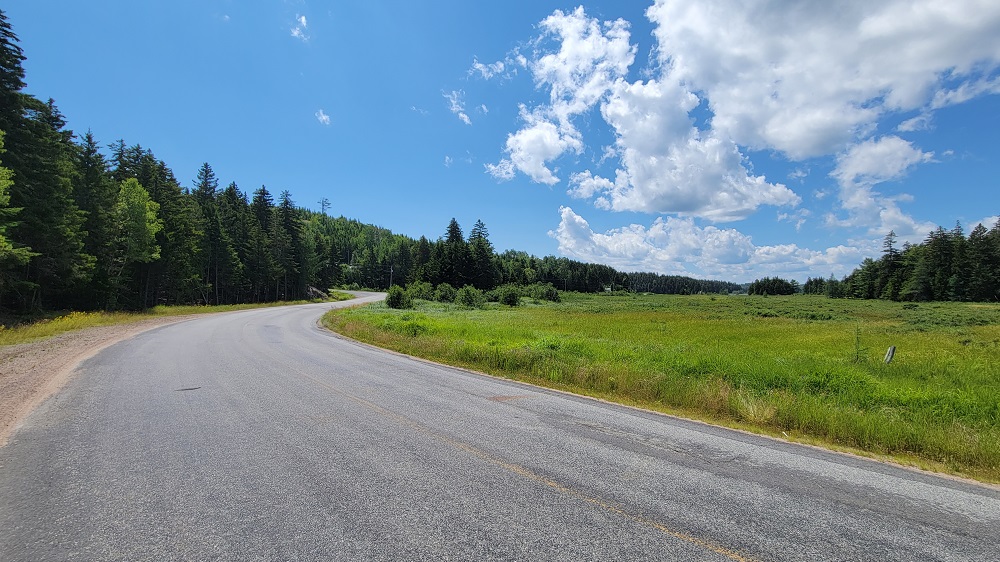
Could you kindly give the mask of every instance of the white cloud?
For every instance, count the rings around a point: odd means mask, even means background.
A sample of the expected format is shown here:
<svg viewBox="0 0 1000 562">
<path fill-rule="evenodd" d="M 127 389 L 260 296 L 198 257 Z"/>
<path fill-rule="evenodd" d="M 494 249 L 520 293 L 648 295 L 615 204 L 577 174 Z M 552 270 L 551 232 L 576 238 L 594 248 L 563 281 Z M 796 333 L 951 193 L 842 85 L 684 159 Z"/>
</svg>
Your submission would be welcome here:
<svg viewBox="0 0 1000 562">
<path fill-rule="evenodd" d="M 915 164 L 933 161 L 933 153 L 923 152 L 904 139 L 896 136 L 886 136 L 878 139 L 871 139 L 852 146 L 837 158 L 837 166 L 831 175 L 843 185 L 871 185 L 903 177 Z"/>
<path fill-rule="evenodd" d="M 426 110 L 415 106 L 411 106 L 410 110 L 420 115 L 425 116 L 429 114 L 430 113 Z"/>
<path fill-rule="evenodd" d="M 614 148 L 605 150 L 600 164 L 610 157 L 619 157 L 621 165 L 614 180 L 591 176 L 586 182 L 574 175 L 570 195 L 581 198 L 596 196 L 594 204 L 603 209 L 657 213 L 678 213 L 724 221 L 744 218 L 763 205 L 797 205 L 801 199 L 784 185 L 767 182 L 764 177 L 751 174 L 744 164 L 745 158 L 732 140 L 695 128 L 689 113 L 700 104 L 698 97 L 679 83 L 655 80 L 630 83 L 624 81 L 637 49 L 629 43 L 628 24 L 621 20 L 603 23 L 587 17 L 582 7 L 568 13 L 557 11 L 540 23 L 543 34 L 536 43 L 554 39 L 559 47 L 550 52 L 539 49 L 534 60 L 528 62 L 537 86 L 549 88 L 549 104 L 529 110 L 522 107 L 523 128 L 509 136 L 506 144 L 507 160 L 534 181 L 552 186 L 560 180 L 548 165 L 569 151 L 580 155 L 584 147 L 583 138 L 573 119 L 600 105 L 601 115 L 617 135 Z"/>
<path fill-rule="evenodd" d="M 461 90 L 455 90 L 455 91 L 444 93 L 443 96 L 449 101 L 449 110 L 458 117 L 461 121 L 467 125 L 471 125 L 472 123 L 470 118 L 465 111 L 465 104 L 464 100 L 465 92 Z"/>
<path fill-rule="evenodd" d="M 923 112 L 918 115 L 902 122 L 898 125 L 897 130 L 901 132 L 909 132 L 927 130 L 931 128 L 932 120 L 931 114 L 927 112 Z"/>
<path fill-rule="evenodd" d="M 329 115 L 325 114 L 324 109 L 319 109 L 315 114 L 317 121 L 321 124 L 328 127 L 331 123 L 331 119 Z"/>
<path fill-rule="evenodd" d="M 488 80 L 496 76 L 503 74 L 507 66 L 504 61 L 497 61 L 493 63 L 486 64 L 482 63 L 476 57 L 469 72 L 470 75 L 476 72 L 480 73 L 483 78 Z"/>
<path fill-rule="evenodd" d="M 513 164 L 510 160 L 504 159 L 496 164 L 487 163 L 484 166 L 487 173 L 496 179 L 502 181 L 508 181 L 514 178 L 516 172 Z"/>
<path fill-rule="evenodd" d="M 829 175 L 838 181 L 840 206 L 847 214 L 846 218 L 827 217 L 828 224 L 845 227 L 867 227 L 872 234 L 887 233 L 892 229 L 902 240 L 917 241 L 934 225 L 915 220 L 900 209 L 898 202 L 910 200 L 910 196 L 904 194 L 893 197 L 888 197 L 873 189 L 878 184 L 902 178 L 916 165 L 933 161 L 934 153 L 921 151 L 909 142 L 896 136 L 887 136 L 877 139 L 870 139 L 851 147 L 837 158 L 837 166 Z"/>
<path fill-rule="evenodd" d="M 750 216 L 760 205 L 795 206 L 801 199 L 784 185 L 767 182 L 763 176 L 751 175 L 744 163 L 745 159 L 736 144 L 712 131 L 702 132 L 692 125 L 688 112 L 698 105 L 697 97 L 677 85 L 652 80 L 630 84 L 620 82 L 602 108 L 602 114 L 615 132 L 622 165 L 613 189 L 607 191 L 605 196 L 612 210 L 686 214 L 720 221 L 737 220 Z"/>
<path fill-rule="evenodd" d="M 635 49 L 629 42 L 628 24 L 623 20 L 602 23 L 587 17 L 581 6 L 569 14 L 558 10 L 541 22 L 542 35 L 536 42 L 540 50 L 535 58 L 529 60 L 520 55 L 520 63 L 531 70 L 537 86 L 549 88 L 550 103 L 530 110 L 522 105 L 520 113 L 525 124 L 520 130 L 508 136 L 506 146 L 507 158 L 515 168 L 537 182 L 552 185 L 560 180 L 545 163 L 556 159 L 568 151 L 578 153 L 583 149 L 582 136 L 573 123 L 574 118 L 592 109 L 627 72 L 634 59 Z M 558 50 L 547 52 L 540 47 L 547 39 L 558 42 Z"/>
<path fill-rule="evenodd" d="M 294 37 L 303 41 L 308 41 L 309 37 L 307 34 L 308 25 L 306 16 L 302 15 L 296 15 L 295 22 L 290 31 L 292 37 Z"/>
<path fill-rule="evenodd" d="M 785 2 L 689 2 L 685 0 L 660 0 L 646 13 L 655 24 L 659 58 L 669 79 L 704 94 L 713 113 L 712 128 L 741 146 L 778 150 L 794 159 L 836 153 L 873 130 L 881 116 L 891 113 L 938 106 L 997 89 L 998 80 L 982 80 L 1000 65 L 1000 3 L 983 0 L 912 0 L 815 2 L 792 6 Z"/>
<path fill-rule="evenodd" d="M 506 142 L 506 151 L 509 157 L 507 160 L 519 171 L 527 175 L 535 182 L 552 185 L 561 180 L 546 166 L 546 162 L 554 159 L 568 150 L 581 151 L 582 143 L 576 134 L 576 130 L 565 131 L 543 118 L 528 117 L 530 124 L 515 133 L 509 135 Z"/>
<path fill-rule="evenodd" d="M 445 167 L 450 167 L 453 162 L 453 160 L 450 156 L 446 155 L 444 158 L 444 163 Z"/>
<path fill-rule="evenodd" d="M 548 234 L 557 241 L 562 254 L 585 261 L 604 263 L 625 271 L 647 271 L 669 274 L 700 276 L 746 281 L 770 275 L 778 275 L 796 278 L 842 276 L 854 269 L 863 257 L 861 250 L 840 245 L 820 251 L 801 248 L 794 244 L 759 246 L 753 244 L 751 237 L 734 229 L 720 229 L 714 226 L 698 227 L 692 218 L 657 217 L 650 227 L 634 224 L 602 233 L 594 232 L 588 221 L 568 207 L 560 207 L 560 225 Z"/>
<path fill-rule="evenodd" d="M 994 215 L 974 222 L 969 226 L 968 231 L 970 232 L 976 225 L 981 224 L 988 230 L 992 229 L 995 226 L 1000 222 L 1000 216 Z"/>
<path fill-rule="evenodd" d="M 788 179 L 800 181 L 804 179 L 809 175 L 810 171 L 808 167 L 801 167 L 795 169 L 788 174 Z"/>
</svg>

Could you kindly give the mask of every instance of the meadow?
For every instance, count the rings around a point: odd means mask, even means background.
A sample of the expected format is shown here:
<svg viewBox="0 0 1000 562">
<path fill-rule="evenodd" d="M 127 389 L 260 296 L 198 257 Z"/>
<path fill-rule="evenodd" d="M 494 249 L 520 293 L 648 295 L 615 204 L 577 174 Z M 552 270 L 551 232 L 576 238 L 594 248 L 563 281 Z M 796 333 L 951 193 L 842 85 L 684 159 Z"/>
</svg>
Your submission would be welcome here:
<svg viewBox="0 0 1000 562">
<path fill-rule="evenodd" d="M 834 299 L 800 295 L 786 297 L 736 296 L 595 295 L 563 293 L 561 303 L 522 300 L 521 306 L 509 307 L 493 303 L 480 310 L 418 300 L 413 310 L 393 310 L 380 303 L 326 314 L 323 322 L 333 330 L 359 340 L 401 352 L 496 375 L 805 442 L 814 443 L 993 482 L 1000 482 L 1000 305 L 975 303 L 901 303 Z M 897 347 L 891 363 L 883 362 L 889 346 Z"/>
</svg>

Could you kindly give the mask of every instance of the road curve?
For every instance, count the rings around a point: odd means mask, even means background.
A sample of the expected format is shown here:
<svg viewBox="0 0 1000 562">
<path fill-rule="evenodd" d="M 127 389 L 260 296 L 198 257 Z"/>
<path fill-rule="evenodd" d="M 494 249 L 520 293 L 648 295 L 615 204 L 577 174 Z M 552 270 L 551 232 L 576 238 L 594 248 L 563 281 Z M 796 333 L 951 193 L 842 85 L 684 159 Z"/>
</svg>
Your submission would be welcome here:
<svg viewBox="0 0 1000 562">
<path fill-rule="evenodd" d="M 330 303 L 220 314 L 159 328 L 112 346 L 83 364 L 66 387 L 36 410 L 0 451 L 0 560 L 635 560 L 1000 560 L 1000 493 L 997 489 L 612 405 L 406 358 L 335 337 L 315 324 Z"/>
</svg>

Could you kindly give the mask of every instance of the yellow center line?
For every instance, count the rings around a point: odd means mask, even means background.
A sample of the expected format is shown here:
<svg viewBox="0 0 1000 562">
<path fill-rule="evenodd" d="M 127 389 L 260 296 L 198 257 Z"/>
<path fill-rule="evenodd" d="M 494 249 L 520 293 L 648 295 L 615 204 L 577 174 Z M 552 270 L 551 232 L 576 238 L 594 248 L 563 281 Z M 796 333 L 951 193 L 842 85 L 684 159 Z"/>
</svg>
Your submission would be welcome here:
<svg viewBox="0 0 1000 562">
<path fill-rule="evenodd" d="M 563 494 L 574 497 L 625 518 L 650 527 L 670 536 L 713 552 L 737 562 L 755 562 L 751 559 L 740 553 L 709 541 L 670 528 L 654 520 L 628 512 L 619 507 L 559 483 L 519 465 L 511 463 L 478 448 L 440 433 L 405 416 L 362 398 L 353 395 L 307 373 L 294 369 L 301 376 L 323 387 L 379 414 L 393 419 L 421 433 L 432 437 L 451 446 L 522 477 L 545 485 Z"/>
</svg>

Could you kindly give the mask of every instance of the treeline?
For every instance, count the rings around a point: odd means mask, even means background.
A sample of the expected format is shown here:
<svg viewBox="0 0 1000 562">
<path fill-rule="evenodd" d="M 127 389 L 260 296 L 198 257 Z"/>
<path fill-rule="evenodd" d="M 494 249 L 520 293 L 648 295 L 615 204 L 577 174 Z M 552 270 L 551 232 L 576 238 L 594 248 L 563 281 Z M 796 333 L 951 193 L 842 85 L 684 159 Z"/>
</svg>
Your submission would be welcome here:
<svg viewBox="0 0 1000 562">
<path fill-rule="evenodd" d="M 791 295 L 801 291 L 802 289 L 797 281 L 793 280 L 787 280 L 776 277 L 764 277 L 766 278 L 754 280 L 747 289 L 747 293 L 751 295 Z"/>
<path fill-rule="evenodd" d="M 659 294 L 677 294 L 684 295 L 708 293 L 718 294 L 737 293 L 743 291 L 743 286 L 732 282 L 712 280 L 700 280 L 685 276 L 669 275 L 642 272 L 628 273 L 628 289 L 635 292 L 643 292 Z"/>
<path fill-rule="evenodd" d="M 897 236 L 891 231 L 884 239 L 882 256 L 878 259 L 867 258 L 850 274 L 841 279 L 807 279 L 802 291 L 808 294 L 824 294 L 837 298 L 883 299 L 898 301 L 1000 301 L 1000 221 L 991 228 L 978 223 L 967 237 L 960 223 L 950 230 L 939 227 L 930 233 L 921 244 L 903 244 L 902 248 L 897 247 Z"/>
</svg>

